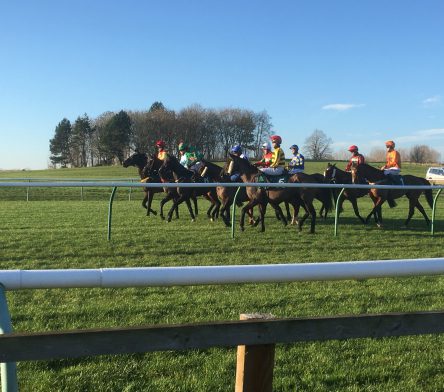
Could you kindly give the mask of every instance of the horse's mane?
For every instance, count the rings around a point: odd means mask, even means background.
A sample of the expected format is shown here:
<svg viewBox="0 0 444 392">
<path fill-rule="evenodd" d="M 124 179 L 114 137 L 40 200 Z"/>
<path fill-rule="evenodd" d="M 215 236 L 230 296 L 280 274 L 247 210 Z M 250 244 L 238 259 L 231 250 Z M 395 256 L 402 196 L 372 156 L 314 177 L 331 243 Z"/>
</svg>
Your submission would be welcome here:
<svg viewBox="0 0 444 392">
<path fill-rule="evenodd" d="M 255 166 L 251 164 L 248 160 L 239 157 L 230 153 L 230 156 L 232 160 L 236 162 L 240 169 L 241 168 L 242 168 L 244 173 L 247 174 L 255 174 L 259 172 L 259 169 Z"/>
<path fill-rule="evenodd" d="M 168 154 L 162 166 L 171 170 L 177 174 L 179 176 L 191 177 L 193 173 L 193 172 L 187 169 L 183 166 L 182 166 L 177 158 L 173 155 Z"/>
</svg>

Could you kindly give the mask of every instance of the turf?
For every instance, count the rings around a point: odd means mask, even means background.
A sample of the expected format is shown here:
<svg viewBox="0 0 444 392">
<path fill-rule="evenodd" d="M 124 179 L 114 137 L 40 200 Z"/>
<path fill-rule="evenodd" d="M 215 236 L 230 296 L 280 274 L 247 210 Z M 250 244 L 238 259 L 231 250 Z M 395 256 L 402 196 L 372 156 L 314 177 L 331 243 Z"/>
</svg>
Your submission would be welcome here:
<svg viewBox="0 0 444 392">
<path fill-rule="evenodd" d="M 23 199 L 24 189 L 0 190 L 0 260 L 4 269 L 84 268 L 150 266 L 205 265 L 343 261 L 435 257 L 443 257 L 444 206 L 438 202 L 436 233 L 432 238 L 421 216 L 416 214 L 409 229 L 401 229 L 407 210 L 407 202 L 401 199 L 395 209 L 384 208 L 385 229 L 381 230 L 372 225 L 364 226 L 357 222 L 347 201 L 341 218 L 338 237 L 333 237 L 333 218 L 318 222 L 315 235 L 310 235 L 306 226 L 300 235 L 293 226 L 284 227 L 269 213 L 266 218 L 266 233 L 259 233 L 256 228 L 249 228 L 232 239 L 220 221 L 210 223 L 204 214 L 207 204 L 200 200 L 200 214 L 196 222 L 190 222 L 188 214 L 182 207 L 180 219 L 167 223 L 156 217 L 146 217 L 140 204 L 141 190 L 133 190 L 130 202 L 127 188 L 118 191 L 118 198 L 114 204 L 112 242 L 106 241 L 109 189 L 89 198 L 87 189 L 82 202 L 78 189 L 65 190 L 63 195 L 48 196 L 55 190 L 33 189 L 29 203 Z M 7 293 L 14 330 L 22 332 L 221 320 L 237 320 L 240 313 L 265 312 L 280 317 L 301 317 L 443 309 L 444 300 L 444 280 L 441 276 L 357 281 L 122 289 L 25 290 Z M 441 335 L 430 336 L 322 342 L 277 346 L 274 380 L 274 391 L 442 391 L 444 366 Z M 18 363 L 21 391 L 226 391 L 234 389 L 235 349 L 212 349 L 136 355 L 91 357 L 82 359 Z M 136 176 L 135 169 L 102 169 L 101 176 L 111 178 Z M 75 177 L 70 170 L 39 173 L 37 177 Z M 359 207 L 366 212 L 370 209 L 370 201 L 360 198 Z M 98 178 L 97 171 L 84 169 L 82 177 Z M 321 171 L 326 163 L 312 163 L 308 171 Z M 411 167 L 408 172 L 419 175 L 426 167 Z M 2 171 L 2 177 L 13 176 Z M 158 198 L 153 204 L 157 210 Z"/>
</svg>

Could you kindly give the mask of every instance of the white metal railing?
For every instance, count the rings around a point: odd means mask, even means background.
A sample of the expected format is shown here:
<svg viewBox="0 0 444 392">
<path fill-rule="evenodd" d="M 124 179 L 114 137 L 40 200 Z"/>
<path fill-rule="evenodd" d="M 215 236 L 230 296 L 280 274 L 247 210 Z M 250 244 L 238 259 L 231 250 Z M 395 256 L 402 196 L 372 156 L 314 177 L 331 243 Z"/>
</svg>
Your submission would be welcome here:
<svg viewBox="0 0 444 392">
<path fill-rule="evenodd" d="M 93 288 L 168 286 L 209 285 L 289 282 L 304 281 L 320 281 L 378 278 L 435 275 L 444 275 L 444 258 L 424 258 L 415 259 L 363 261 L 285 264 L 251 265 L 205 266 L 169 267 L 115 268 L 87 269 L 24 270 L 0 270 L 0 282 L 6 290 L 35 289 L 62 288 Z"/>
</svg>

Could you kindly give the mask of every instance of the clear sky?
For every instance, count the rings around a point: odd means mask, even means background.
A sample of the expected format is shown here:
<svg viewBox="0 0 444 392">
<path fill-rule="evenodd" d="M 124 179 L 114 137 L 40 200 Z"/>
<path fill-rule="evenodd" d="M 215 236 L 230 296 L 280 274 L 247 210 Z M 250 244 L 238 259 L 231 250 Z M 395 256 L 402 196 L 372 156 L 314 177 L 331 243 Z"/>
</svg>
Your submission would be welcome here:
<svg viewBox="0 0 444 392">
<path fill-rule="evenodd" d="M 106 111 L 147 109 L 155 101 L 162 101 L 167 108 L 178 110 L 196 103 L 208 108 L 238 107 L 258 111 L 266 110 L 272 118 L 275 132 L 283 137 L 286 153 L 293 142 L 301 146 L 314 129 L 320 129 L 333 139 L 333 150 L 345 149 L 351 144 L 357 144 L 363 153 L 391 138 L 401 149 L 416 144 L 426 144 L 439 151 L 444 158 L 444 1 L 440 0 L 336 0 L 252 1 L 172 0 L 166 1 L 130 0 L 122 1 L 66 0 L 14 1 L 0 0 L 0 169 L 46 168 L 49 161 L 49 139 L 53 138 L 56 125 L 65 117 L 72 121 L 84 113 L 93 118 Z"/>
</svg>

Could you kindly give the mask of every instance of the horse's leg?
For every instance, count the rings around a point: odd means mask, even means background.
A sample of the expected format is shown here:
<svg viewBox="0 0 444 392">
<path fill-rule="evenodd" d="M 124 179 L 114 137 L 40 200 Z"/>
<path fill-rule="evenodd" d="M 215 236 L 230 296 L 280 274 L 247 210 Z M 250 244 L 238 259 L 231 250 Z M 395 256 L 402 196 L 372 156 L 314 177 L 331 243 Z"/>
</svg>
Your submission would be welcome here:
<svg viewBox="0 0 444 392">
<path fill-rule="evenodd" d="M 193 200 L 194 206 L 195 216 L 199 215 L 198 214 L 198 208 L 197 197 L 193 194 L 195 193 L 191 194 L 191 196 L 188 196 Z"/>
<path fill-rule="evenodd" d="M 144 192 L 144 197 L 142 201 L 142 207 L 146 209 L 147 209 L 147 207 L 148 193 L 145 189 Z M 147 214 L 148 216 L 148 212 L 147 210 Z"/>
<path fill-rule="evenodd" d="M 424 218 L 428 227 L 431 223 L 430 220 L 427 215 L 423 207 L 419 201 L 419 199 L 417 199 L 415 204 L 416 208 L 420 211 Z"/>
<path fill-rule="evenodd" d="M 255 206 L 258 202 L 254 200 L 252 201 L 251 201 L 245 206 L 242 209 L 241 217 L 240 222 L 240 230 L 243 231 L 245 230 L 244 226 L 245 220 L 245 216 L 247 212 Z"/>
<path fill-rule="evenodd" d="M 287 221 L 291 221 L 292 220 L 292 216 L 290 212 L 290 204 L 289 202 L 285 202 L 285 205 L 287 217 Z"/>
<path fill-rule="evenodd" d="M 357 203 L 357 199 L 354 197 L 350 197 L 352 198 L 349 198 L 350 203 L 351 203 L 355 214 L 363 224 L 365 224 L 367 223 L 361 216 L 359 212 L 358 206 Z"/>
<path fill-rule="evenodd" d="M 160 215 L 161 219 L 165 220 L 165 217 L 163 213 L 163 208 L 165 204 L 169 201 L 173 199 L 174 194 L 171 192 L 170 192 L 161 200 L 160 205 Z"/>
<path fill-rule="evenodd" d="M 303 198 L 304 201 L 308 211 L 304 216 L 302 223 L 307 218 L 309 214 L 311 218 L 310 233 L 313 234 L 315 233 L 316 215 L 317 217 L 316 211 L 313 205 L 313 200 Z M 302 227 L 302 224 L 301 224 L 299 228 L 301 231 Z"/>
<path fill-rule="evenodd" d="M 288 223 L 286 218 L 285 217 L 281 207 L 280 207 L 279 203 L 274 203 L 270 201 L 270 205 L 272 206 L 275 211 L 277 219 L 285 226 L 287 226 Z M 288 202 L 285 202 L 286 208 L 288 208 L 288 213 L 289 211 L 289 207 Z"/>
<path fill-rule="evenodd" d="M 259 208 L 261 223 L 261 232 L 265 232 L 265 216 L 267 205 L 267 203 L 261 203 L 259 204 Z M 285 218 L 283 215 L 283 213 L 279 206 L 278 206 L 282 215 L 283 220 L 285 220 Z"/>
<path fill-rule="evenodd" d="M 193 209 L 191 203 L 190 198 L 185 196 L 185 201 L 189 211 L 191 217 L 191 221 L 193 222 L 195 221 L 195 217 L 193 211 Z"/>
<path fill-rule="evenodd" d="M 372 215 L 375 215 L 375 220 L 378 227 L 382 227 L 382 210 L 381 206 L 385 201 L 385 199 L 381 197 L 378 197 L 374 206 L 372 210 L 365 220 L 367 224 L 369 220 Z"/>
<path fill-rule="evenodd" d="M 153 215 L 157 215 L 157 212 L 152 209 L 151 207 L 154 194 L 154 192 L 152 191 L 148 191 L 147 193 L 148 197 L 147 208 L 147 216 L 149 216 L 151 212 Z"/>
</svg>

